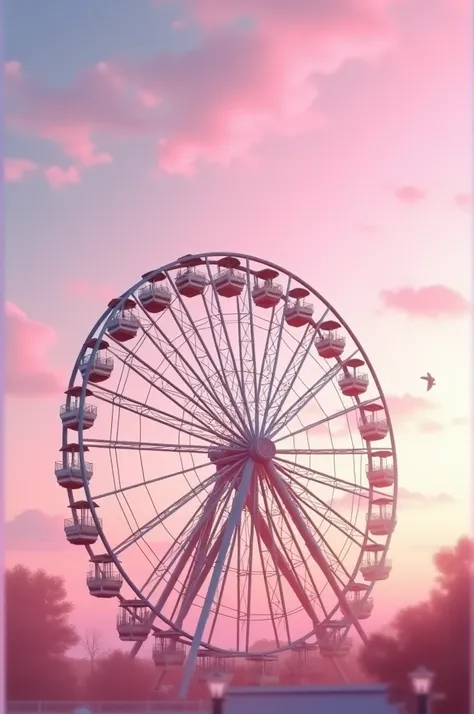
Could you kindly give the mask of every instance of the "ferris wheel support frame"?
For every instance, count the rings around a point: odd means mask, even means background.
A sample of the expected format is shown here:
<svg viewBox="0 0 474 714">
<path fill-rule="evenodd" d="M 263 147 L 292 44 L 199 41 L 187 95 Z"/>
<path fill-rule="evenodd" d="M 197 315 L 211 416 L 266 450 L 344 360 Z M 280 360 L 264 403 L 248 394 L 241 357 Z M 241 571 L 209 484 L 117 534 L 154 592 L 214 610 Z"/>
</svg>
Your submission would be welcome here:
<svg viewBox="0 0 474 714">
<path fill-rule="evenodd" d="M 250 481 L 254 470 L 254 461 L 249 457 L 242 471 L 241 481 L 236 491 L 228 520 L 226 524 L 221 544 L 209 586 L 204 601 L 194 636 L 184 667 L 179 690 L 179 698 L 184 699 L 186 696 L 198 652 L 217 589 L 224 565 L 227 552 L 231 543 L 233 533 L 239 522 L 249 488 Z"/>
</svg>

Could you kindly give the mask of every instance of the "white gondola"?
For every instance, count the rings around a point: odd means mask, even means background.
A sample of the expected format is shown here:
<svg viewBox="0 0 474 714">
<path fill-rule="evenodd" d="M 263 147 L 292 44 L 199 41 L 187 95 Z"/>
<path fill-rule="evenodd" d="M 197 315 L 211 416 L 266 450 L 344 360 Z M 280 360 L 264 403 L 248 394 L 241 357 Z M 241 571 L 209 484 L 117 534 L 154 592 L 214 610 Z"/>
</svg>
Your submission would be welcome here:
<svg viewBox="0 0 474 714">
<path fill-rule="evenodd" d="M 232 269 L 219 272 L 213 279 L 213 283 L 216 290 L 220 296 L 227 298 L 235 297 L 241 294 L 246 282 L 245 277 L 241 274 Z"/>
<path fill-rule="evenodd" d="M 352 648 L 353 643 L 351 639 L 343 634 L 348 626 L 342 622 L 334 622 L 325 626 L 325 632 L 318 637 L 319 650 L 321 657 L 325 658 L 342 657 L 348 654 Z"/>
<path fill-rule="evenodd" d="M 374 582 L 387 580 L 390 574 L 392 566 L 391 561 L 387 559 L 382 563 L 381 560 L 384 549 L 384 545 L 370 544 L 365 547 L 365 557 L 361 564 L 360 571 L 364 579 L 369 582 Z"/>
<path fill-rule="evenodd" d="M 369 532 L 375 536 L 387 536 L 392 532 L 396 524 L 395 519 L 392 519 L 392 514 L 393 500 L 390 498 L 378 498 L 373 500 L 371 513 L 367 515 L 367 524 Z"/>
<path fill-rule="evenodd" d="M 77 501 L 70 505 L 73 515 L 72 517 L 65 520 L 64 525 L 65 536 L 69 543 L 76 545 L 92 545 L 97 541 L 99 533 L 97 526 L 91 514 L 90 508 L 87 501 Z M 94 502 L 94 507 L 99 507 Z M 100 519 L 98 524 L 102 525 Z"/>
<path fill-rule="evenodd" d="M 282 297 L 282 289 L 281 285 L 274 284 L 274 280 L 278 277 L 279 273 L 277 271 L 270 269 L 263 269 L 256 274 L 255 279 L 255 285 L 252 291 L 252 297 L 253 301 L 256 306 L 264 309 L 268 309 L 276 307 Z"/>
<path fill-rule="evenodd" d="M 153 314 L 160 313 L 167 309 L 171 305 L 172 299 L 172 295 L 170 290 L 164 285 L 159 284 L 167 278 L 164 273 L 159 272 L 154 274 L 146 274 L 141 277 L 147 280 L 147 284 L 142 287 L 139 292 L 138 298 L 144 309 Z"/>
<path fill-rule="evenodd" d="M 242 293 L 246 283 L 246 279 L 243 273 L 238 270 L 240 262 L 237 258 L 231 257 L 226 257 L 218 261 L 218 273 L 213 278 L 213 284 L 218 294 L 222 297 L 229 298 L 236 297 Z"/>
<path fill-rule="evenodd" d="M 132 339 L 137 335 L 140 326 L 140 322 L 138 317 L 134 311 L 136 307 L 136 302 L 131 299 L 126 299 L 119 309 L 115 311 L 109 320 L 107 330 L 108 334 L 117 341 L 123 343 Z M 114 308 L 120 304 L 120 298 L 116 298 L 111 301 L 108 306 Z"/>
<path fill-rule="evenodd" d="M 117 632 L 121 641 L 134 642 L 143 642 L 147 639 L 150 629 L 148 622 L 148 617 L 149 611 L 146 605 L 140 600 L 123 600 L 120 604 L 117 619 Z"/>
<path fill-rule="evenodd" d="M 249 655 L 246 659 L 249 677 L 251 683 L 255 683 L 264 686 L 269 686 L 277 684 L 279 680 L 277 668 L 278 666 L 278 661 L 275 656 L 267 655 Z"/>
<path fill-rule="evenodd" d="M 92 596 L 99 598 L 110 598 L 119 594 L 123 581 L 121 576 L 116 569 L 112 559 L 108 554 L 92 556 L 90 560 L 92 564 L 87 576 L 87 585 Z"/>
<path fill-rule="evenodd" d="M 310 294 L 308 290 L 303 288 L 296 288 L 291 290 L 288 295 L 294 302 L 288 302 L 285 308 L 284 315 L 286 323 L 290 326 L 295 327 L 300 327 L 308 324 L 312 317 L 314 310 L 313 305 L 303 300 Z"/>
<path fill-rule="evenodd" d="M 383 415 L 383 406 L 379 404 L 367 404 L 360 411 L 360 415 L 358 419 L 358 428 L 361 438 L 368 442 L 376 441 L 384 439 L 387 435 L 389 431 L 388 423 L 386 419 Z"/>
<path fill-rule="evenodd" d="M 186 654 L 185 645 L 179 641 L 180 635 L 174 631 L 170 631 L 154 632 L 155 642 L 152 652 L 153 660 L 156 666 L 161 668 L 178 667 L 182 665 L 186 658 Z"/>
<path fill-rule="evenodd" d="M 330 320 L 320 323 L 318 333 L 315 339 L 315 345 L 319 356 L 325 359 L 331 359 L 341 356 L 345 348 L 346 343 L 346 339 L 338 335 L 337 330 L 342 326 L 338 322 Z"/>
<path fill-rule="evenodd" d="M 234 659 L 230 656 L 209 650 L 205 649 L 200 649 L 197 654 L 196 663 L 196 671 L 200 680 L 207 682 L 217 676 L 225 678 L 230 678 L 234 668 Z"/>
<path fill-rule="evenodd" d="M 367 374 L 358 372 L 358 367 L 365 365 L 364 361 L 357 358 L 353 358 L 345 363 L 344 373 L 338 376 L 338 384 L 343 395 L 351 397 L 359 396 L 363 394 L 367 391 L 369 383 L 369 378 Z"/>
<path fill-rule="evenodd" d="M 366 471 L 367 479 L 370 485 L 376 488 L 386 488 L 392 486 L 395 481 L 395 471 L 393 462 L 387 460 L 394 456 L 391 450 L 383 450 L 381 451 L 372 452 L 372 456 L 371 463 L 366 465 Z"/>
<path fill-rule="evenodd" d="M 55 474 L 58 484 L 64 488 L 73 489 L 78 489 L 84 486 L 79 456 L 80 446 L 76 443 L 70 443 L 60 449 L 63 454 L 63 460 L 55 462 Z M 93 475 L 93 463 L 85 462 L 85 477 L 88 483 Z M 84 446 L 83 450 L 88 452 L 88 447 Z"/>
<path fill-rule="evenodd" d="M 101 340 L 93 359 L 91 352 L 85 354 L 80 363 L 79 370 L 84 378 L 89 369 L 88 381 L 92 383 L 99 383 L 109 379 L 114 367 L 113 357 L 107 356 L 107 350 L 109 346 L 108 342 Z M 98 340 L 93 337 L 86 345 L 87 349 L 92 351 Z"/>
<path fill-rule="evenodd" d="M 368 619 L 372 613 L 374 605 L 373 599 L 370 597 L 366 598 L 366 593 L 369 587 L 367 584 L 359 583 L 353 583 L 350 587 L 346 595 L 347 609 L 344 613 L 346 615 L 352 613 L 357 619 L 362 620 Z"/>
<path fill-rule="evenodd" d="M 205 289 L 208 284 L 208 278 L 204 272 L 196 270 L 194 266 L 178 271 L 175 281 L 175 285 L 178 292 L 183 296 L 189 298 L 195 297 L 203 294 Z"/>
<path fill-rule="evenodd" d="M 64 393 L 71 398 L 69 402 L 60 408 L 60 416 L 63 426 L 74 431 L 79 431 L 81 413 L 80 406 L 80 398 L 82 391 L 82 386 L 75 386 Z M 82 414 L 82 425 L 84 430 L 91 428 L 93 426 L 97 416 L 97 406 L 84 403 Z M 94 395 L 91 391 L 86 388 L 85 395 L 86 397 Z"/>
</svg>

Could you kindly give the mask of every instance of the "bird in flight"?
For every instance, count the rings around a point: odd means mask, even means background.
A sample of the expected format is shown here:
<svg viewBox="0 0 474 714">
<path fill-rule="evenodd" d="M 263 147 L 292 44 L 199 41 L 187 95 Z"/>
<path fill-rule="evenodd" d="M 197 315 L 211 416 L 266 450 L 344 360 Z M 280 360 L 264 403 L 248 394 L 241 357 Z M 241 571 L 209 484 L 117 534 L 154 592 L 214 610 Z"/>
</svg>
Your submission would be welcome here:
<svg viewBox="0 0 474 714">
<path fill-rule="evenodd" d="M 431 391 L 432 387 L 436 385 L 436 381 L 434 377 L 433 377 L 428 371 L 426 376 L 422 376 L 421 379 L 426 381 L 427 383 L 427 391 Z"/>
</svg>

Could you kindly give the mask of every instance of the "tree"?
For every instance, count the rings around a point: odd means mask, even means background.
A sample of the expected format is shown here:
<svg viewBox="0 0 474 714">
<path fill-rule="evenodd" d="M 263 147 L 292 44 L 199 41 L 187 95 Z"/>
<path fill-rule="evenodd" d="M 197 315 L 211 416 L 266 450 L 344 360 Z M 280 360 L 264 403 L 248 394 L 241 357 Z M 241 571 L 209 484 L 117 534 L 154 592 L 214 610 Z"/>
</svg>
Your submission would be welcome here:
<svg viewBox="0 0 474 714">
<path fill-rule="evenodd" d="M 392 700 L 409 702 L 412 698 L 408 678 L 409 672 L 422 664 L 435 673 L 434 690 L 446 696 L 436 704 L 438 714 L 467 713 L 469 696 L 469 660 L 470 588 L 474 563 L 474 542 L 463 537 L 453 549 L 443 549 L 436 554 L 434 560 L 438 572 L 434 588 L 428 600 L 400 611 L 392 624 L 390 634 L 377 634 L 372 636 L 361 655 L 361 663 L 365 670 L 377 679 L 390 685 Z"/>
<path fill-rule="evenodd" d="M 77 634 L 68 619 L 73 607 L 66 599 L 66 593 L 62 578 L 49 575 L 40 570 L 33 572 L 23 566 L 19 565 L 6 572 L 5 583 L 6 607 L 6 661 L 7 695 L 8 699 L 68 699 L 76 695 L 75 679 L 71 664 L 66 657 L 67 651 L 78 642 Z"/>
<path fill-rule="evenodd" d="M 87 686 L 87 697 L 92 700 L 115 701 L 136 701 L 149 699 L 156 680 L 156 675 L 153 663 L 136 658 L 131 660 L 128 653 L 118 650 L 114 650 L 107 656 L 97 660 Z"/>
<path fill-rule="evenodd" d="M 87 654 L 90 665 L 90 676 L 92 676 L 97 659 L 104 654 L 102 643 L 102 637 L 100 632 L 94 629 L 86 632 L 84 637 L 81 642 Z"/>
</svg>

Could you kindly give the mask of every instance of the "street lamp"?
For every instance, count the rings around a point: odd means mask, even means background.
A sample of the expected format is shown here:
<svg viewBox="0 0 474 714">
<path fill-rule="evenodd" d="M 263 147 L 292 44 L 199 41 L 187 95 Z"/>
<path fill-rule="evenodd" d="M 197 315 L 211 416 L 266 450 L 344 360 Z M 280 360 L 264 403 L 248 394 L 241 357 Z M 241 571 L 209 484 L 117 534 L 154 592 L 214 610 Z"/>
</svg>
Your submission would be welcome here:
<svg viewBox="0 0 474 714">
<path fill-rule="evenodd" d="M 215 672 L 208 678 L 207 682 L 212 701 L 212 714 L 222 714 L 223 710 L 223 702 L 230 679 L 229 674 L 222 672 Z"/>
<path fill-rule="evenodd" d="M 417 714 L 429 714 L 429 700 L 432 688 L 433 681 L 435 676 L 434 673 L 421 666 L 416 669 L 408 675 L 411 682 L 412 688 L 417 698 Z"/>
</svg>

